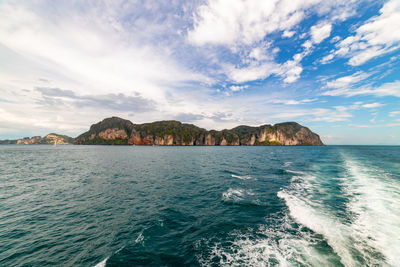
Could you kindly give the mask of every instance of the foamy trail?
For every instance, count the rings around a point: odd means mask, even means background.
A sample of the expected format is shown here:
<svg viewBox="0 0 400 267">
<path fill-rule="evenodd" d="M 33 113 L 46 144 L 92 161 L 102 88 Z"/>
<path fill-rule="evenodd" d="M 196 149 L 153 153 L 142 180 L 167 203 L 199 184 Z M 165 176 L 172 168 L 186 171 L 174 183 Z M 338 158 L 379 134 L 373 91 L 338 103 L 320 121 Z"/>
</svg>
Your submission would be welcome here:
<svg viewBox="0 0 400 267">
<path fill-rule="evenodd" d="M 323 235 L 327 242 L 339 257 L 345 266 L 358 266 L 362 265 L 373 266 L 396 266 L 400 261 L 400 183 L 382 170 L 377 167 L 371 167 L 347 156 L 343 156 L 344 177 L 340 178 L 342 194 L 347 197 L 347 216 L 339 216 L 328 207 L 319 198 L 333 194 L 329 187 L 325 175 L 315 171 L 313 175 L 296 176 L 289 187 L 278 192 L 278 197 L 284 199 L 292 218 L 299 223 L 319 234 Z M 336 177 L 328 177 L 329 180 Z"/>
<path fill-rule="evenodd" d="M 397 266 L 400 261 L 400 182 L 380 168 L 361 160 L 342 154 L 342 160 L 332 165 L 315 165 L 313 171 L 287 170 L 291 175 L 290 185 L 282 189 L 277 193 L 278 197 L 284 200 L 288 208 L 287 213 L 283 220 L 264 227 L 260 227 L 255 235 L 253 231 L 231 233 L 234 237 L 228 248 L 223 240 L 209 244 L 211 252 L 199 257 L 200 264 L 206 266 L 215 264 L 215 258 L 219 266 L 336 266 L 342 264 L 349 267 L 364 266 Z M 222 194 L 225 201 L 242 201 L 249 197 L 248 191 L 241 189 L 234 189 L 230 188 Z M 331 249 L 321 251 L 320 248 L 324 246 L 325 241 Z"/>
<path fill-rule="evenodd" d="M 333 262 L 339 262 L 339 257 L 335 254 L 318 251 L 317 246 L 324 242 L 319 235 L 313 234 L 308 231 L 304 231 L 291 217 L 287 215 L 282 218 L 280 214 L 275 217 L 267 219 L 273 222 L 267 227 L 264 225 L 259 226 L 257 230 L 245 232 L 235 232 L 231 233 L 232 242 L 228 248 L 225 241 L 205 245 L 210 251 L 207 253 L 198 255 L 198 260 L 201 265 L 208 266 L 215 264 L 215 258 L 220 261 L 216 263 L 220 266 L 333 266 Z M 223 201 L 234 202 L 243 202 L 253 195 L 252 191 L 239 188 L 230 188 L 222 194 Z M 332 227 L 324 222 L 319 223 L 327 228 Z M 282 190 L 280 197 L 284 197 L 285 193 Z M 303 188 L 307 188 L 306 184 L 302 183 Z M 301 183 L 293 183 L 297 186 Z M 332 233 L 336 230 L 332 229 Z M 289 203 L 292 200 L 288 199 Z M 306 216 L 311 216 L 307 213 Z"/>
<path fill-rule="evenodd" d="M 315 232 L 315 233 L 323 235 L 329 245 L 340 258 L 342 263 L 346 266 L 358 266 L 357 261 L 354 260 L 353 257 L 348 248 L 350 241 L 348 238 L 349 232 L 348 227 L 332 215 L 329 210 L 325 209 L 324 205 L 318 200 L 313 198 L 313 192 L 318 190 L 323 191 L 322 185 L 319 181 L 317 176 L 305 175 L 302 177 L 297 177 L 296 182 L 292 184 L 288 190 L 280 190 L 277 195 L 284 200 L 289 209 L 290 215 L 295 221 L 305 226 Z"/>
<path fill-rule="evenodd" d="M 370 264 L 379 264 L 382 260 L 387 262 L 390 265 L 395 266 L 400 263 L 400 183 L 380 168 L 375 166 L 372 167 L 344 155 L 345 165 L 351 178 L 343 181 L 343 185 L 350 200 L 347 207 L 352 214 L 352 224 L 353 236 L 356 241 L 355 246 L 363 256 L 366 262 Z M 376 252 L 379 252 L 384 259 L 379 259 Z"/>
<path fill-rule="evenodd" d="M 253 232 L 239 233 L 237 232 L 231 233 L 234 239 L 229 247 L 226 247 L 226 242 L 219 242 L 211 244 L 206 244 L 211 250 L 209 254 L 201 254 L 197 256 L 200 265 L 205 266 L 215 265 L 222 266 L 333 266 L 332 262 L 339 261 L 335 255 L 325 254 L 321 254 L 314 246 L 322 241 L 320 238 L 305 231 L 298 227 L 290 217 L 286 216 L 277 220 L 273 225 L 268 227 L 260 226 L 257 230 L 256 239 Z M 220 259 L 216 263 L 215 259 Z"/>
</svg>

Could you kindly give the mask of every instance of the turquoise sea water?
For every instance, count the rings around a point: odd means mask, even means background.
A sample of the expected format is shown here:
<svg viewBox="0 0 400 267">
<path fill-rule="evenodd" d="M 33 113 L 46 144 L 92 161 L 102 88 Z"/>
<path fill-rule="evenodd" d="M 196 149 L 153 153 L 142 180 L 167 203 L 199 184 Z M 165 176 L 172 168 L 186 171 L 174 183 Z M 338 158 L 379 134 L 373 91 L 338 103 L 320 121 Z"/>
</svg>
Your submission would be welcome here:
<svg viewBox="0 0 400 267">
<path fill-rule="evenodd" d="M 0 146 L 0 266 L 241 266 L 400 266 L 400 147 L 357 146 L 293 147 L 149 147 L 127 146 L 53 146 L 39 145 L 21 146 Z"/>
</svg>

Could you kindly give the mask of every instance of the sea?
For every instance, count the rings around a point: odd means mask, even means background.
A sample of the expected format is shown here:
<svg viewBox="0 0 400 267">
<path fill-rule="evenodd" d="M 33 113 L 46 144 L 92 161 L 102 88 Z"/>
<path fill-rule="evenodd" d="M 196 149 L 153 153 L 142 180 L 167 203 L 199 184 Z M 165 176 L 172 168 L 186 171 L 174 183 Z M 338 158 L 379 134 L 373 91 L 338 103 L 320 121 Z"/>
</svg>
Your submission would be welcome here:
<svg viewBox="0 0 400 267">
<path fill-rule="evenodd" d="M 2 145 L 0 149 L 0 266 L 260 266 L 400 266 L 400 146 L 315 146 L 293 147 L 272 146 L 256 147 L 172 147 L 150 146 Z"/>
</svg>

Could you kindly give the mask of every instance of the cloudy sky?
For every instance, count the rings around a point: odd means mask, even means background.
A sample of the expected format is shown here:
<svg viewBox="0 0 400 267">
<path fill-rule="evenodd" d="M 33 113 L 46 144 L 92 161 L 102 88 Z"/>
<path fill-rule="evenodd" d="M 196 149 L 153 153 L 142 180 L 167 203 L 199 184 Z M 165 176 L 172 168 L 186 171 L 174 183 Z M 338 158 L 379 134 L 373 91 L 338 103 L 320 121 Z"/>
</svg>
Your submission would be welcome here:
<svg viewBox="0 0 400 267">
<path fill-rule="evenodd" d="M 0 0 L 0 139 L 39 135 L 55 132 L 75 136 L 87 130 L 91 124 L 109 116 L 119 116 L 137 123 L 168 119 L 174 119 L 195 124 L 208 129 L 222 129 L 244 124 L 250 125 L 271 124 L 286 121 L 296 121 L 319 133 L 326 144 L 400 144 L 400 0 L 381 1 L 377 0 L 274 0 L 144 1 L 14 1 Z"/>
</svg>

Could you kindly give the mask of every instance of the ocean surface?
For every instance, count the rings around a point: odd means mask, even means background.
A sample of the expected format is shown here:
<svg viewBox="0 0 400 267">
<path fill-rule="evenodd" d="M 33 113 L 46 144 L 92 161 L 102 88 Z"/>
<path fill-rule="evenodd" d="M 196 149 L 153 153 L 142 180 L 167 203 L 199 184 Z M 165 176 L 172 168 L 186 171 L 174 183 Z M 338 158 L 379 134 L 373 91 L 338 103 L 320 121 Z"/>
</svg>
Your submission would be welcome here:
<svg viewBox="0 0 400 267">
<path fill-rule="evenodd" d="M 92 146 L 0 145 L 0 266 L 400 266 L 400 147 L 378 146 L 271 147 L 150 147 L 128 146 Z"/>
</svg>

